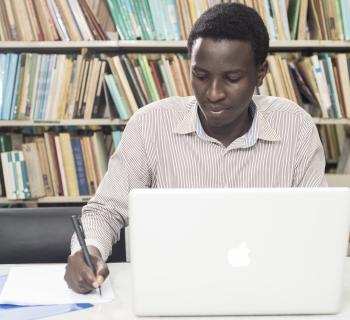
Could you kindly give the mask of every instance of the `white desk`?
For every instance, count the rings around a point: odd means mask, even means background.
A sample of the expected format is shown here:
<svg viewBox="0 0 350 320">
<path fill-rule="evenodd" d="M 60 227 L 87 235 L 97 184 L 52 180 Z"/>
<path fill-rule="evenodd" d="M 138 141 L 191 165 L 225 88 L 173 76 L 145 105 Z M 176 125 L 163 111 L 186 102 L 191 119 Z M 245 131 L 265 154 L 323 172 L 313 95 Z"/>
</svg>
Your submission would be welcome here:
<svg viewBox="0 0 350 320">
<path fill-rule="evenodd" d="M 130 265 L 127 263 L 114 263 L 109 265 L 111 275 L 111 279 L 115 295 L 115 300 L 109 303 L 94 306 L 94 307 L 61 315 L 48 318 L 46 319 L 55 320 L 123 320 L 138 319 L 151 320 L 160 319 L 164 320 L 169 319 L 174 320 L 174 317 L 170 318 L 166 317 L 156 318 L 151 317 L 139 318 L 133 315 L 131 303 L 131 280 Z M 234 319 L 247 320 L 265 320 L 269 319 L 278 320 L 350 320 L 350 258 L 347 258 L 346 273 L 345 281 L 344 285 L 345 289 L 343 310 L 338 314 L 334 315 L 304 316 L 256 316 L 250 317 L 248 316 L 240 317 L 182 317 L 178 320 L 230 320 Z M 8 272 L 10 265 L 0 265 L 0 275 Z"/>
</svg>

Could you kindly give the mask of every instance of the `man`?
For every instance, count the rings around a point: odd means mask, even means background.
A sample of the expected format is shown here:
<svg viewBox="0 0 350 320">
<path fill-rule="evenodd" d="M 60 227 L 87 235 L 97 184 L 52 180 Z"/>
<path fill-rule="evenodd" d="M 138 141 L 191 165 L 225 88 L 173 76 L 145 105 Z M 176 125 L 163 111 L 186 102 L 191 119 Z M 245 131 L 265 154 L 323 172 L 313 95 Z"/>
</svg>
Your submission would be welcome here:
<svg viewBox="0 0 350 320">
<path fill-rule="evenodd" d="M 195 24 L 188 39 L 188 47 L 191 60 L 191 82 L 195 97 L 173 97 L 156 102 L 144 107 L 134 114 L 126 126 L 120 146 L 110 160 L 108 170 L 94 197 L 83 209 L 83 222 L 89 248 L 98 270 L 96 278 L 86 265 L 76 239 L 72 239 L 72 254 L 69 258 L 65 278 L 70 287 L 75 291 L 85 293 L 99 286 L 108 275 L 108 269 L 105 263 L 114 242 L 118 240 L 120 229 L 128 224 L 128 192 L 134 188 L 197 188 L 272 187 L 311 187 L 326 186 L 324 171 L 325 161 L 322 146 L 312 118 L 301 108 L 287 99 L 271 97 L 253 96 L 255 87 L 261 85 L 267 70 L 266 58 L 269 46 L 268 34 L 261 18 L 253 9 L 237 4 L 222 4 L 211 8 L 201 16 Z"/>
</svg>

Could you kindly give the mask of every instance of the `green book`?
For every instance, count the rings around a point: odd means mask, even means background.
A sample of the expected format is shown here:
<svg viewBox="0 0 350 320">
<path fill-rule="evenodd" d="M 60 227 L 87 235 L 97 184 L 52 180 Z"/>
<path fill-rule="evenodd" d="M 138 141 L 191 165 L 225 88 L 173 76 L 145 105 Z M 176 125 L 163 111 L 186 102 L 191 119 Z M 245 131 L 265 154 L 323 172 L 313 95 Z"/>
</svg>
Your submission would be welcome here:
<svg viewBox="0 0 350 320">
<path fill-rule="evenodd" d="M 291 0 L 289 1 L 288 12 L 288 20 L 290 28 L 291 40 L 296 40 L 297 35 L 297 31 L 299 19 L 300 9 L 301 4 L 301 0 Z"/>
<path fill-rule="evenodd" d="M 155 22 L 153 21 L 149 0 L 136 0 L 137 3 L 139 3 L 141 10 L 141 16 L 145 19 L 146 23 L 147 32 L 149 36 L 149 40 L 154 40 L 158 39 L 156 37 Z"/>
<path fill-rule="evenodd" d="M 134 27 L 136 25 L 132 23 L 133 15 L 129 8 L 128 3 L 129 0 L 114 0 L 116 4 L 115 8 L 117 9 L 117 12 L 119 16 L 119 20 L 124 29 L 127 36 L 127 39 L 131 40 L 135 40 L 138 36 L 137 31 Z"/>
<path fill-rule="evenodd" d="M 131 115 L 126 104 L 125 103 L 122 98 L 122 96 L 117 86 L 114 78 L 113 75 L 109 74 L 110 75 L 105 75 L 105 80 L 110 93 L 111 93 L 112 99 L 119 115 L 121 120 L 127 120 L 129 119 Z"/>
<path fill-rule="evenodd" d="M 345 39 L 344 35 L 343 20 L 341 8 L 340 0 L 335 0 L 336 2 L 336 11 L 337 17 L 339 20 L 340 21 L 339 26 L 340 39 Z"/>
<path fill-rule="evenodd" d="M 322 55 L 321 53 L 321 58 L 324 64 L 325 68 L 326 78 L 329 85 L 330 91 L 330 96 L 332 104 L 332 108 L 334 112 L 335 117 L 338 118 L 342 118 L 342 116 L 338 97 L 336 85 L 334 75 L 332 62 L 330 57 L 328 53 L 323 53 Z"/>
<path fill-rule="evenodd" d="M 138 60 L 141 67 L 142 73 L 143 73 L 148 87 L 150 91 L 151 95 L 153 101 L 156 101 L 160 99 L 158 92 L 156 88 L 156 84 L 155 83 L 151 72 L 150 67 L 148 63 L 146 55 L 142 54 L 141 54 L 139 55 L 138 56 Z"/>
<path fill-rule="evenodd" d="M 120 19 L 120 14 L 119 9 L 115 0 L 106 0 L 107 2 L 108 8 L 115 26 L 119 35 L 119 37 L 123 40 L 129 39 L 128 38 L 127 33 L 125 29 L 125 27 L 121 18 Z"/>
</svg>

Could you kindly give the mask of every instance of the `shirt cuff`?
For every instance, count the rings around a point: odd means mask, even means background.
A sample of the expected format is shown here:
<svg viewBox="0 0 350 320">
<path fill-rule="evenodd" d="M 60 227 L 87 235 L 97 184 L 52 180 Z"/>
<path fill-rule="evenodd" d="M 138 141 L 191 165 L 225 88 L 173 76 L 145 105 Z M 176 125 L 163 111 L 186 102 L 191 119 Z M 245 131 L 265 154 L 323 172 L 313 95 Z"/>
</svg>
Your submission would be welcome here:
<svg viewBox="0 0 350 320">
<path fill-rule="evenodd" d="M 108 261 L 107 260 L 110 254 L 103 246 L 103 245 L 96 240 L 94 239 L 85 239 L 86 245 L 88 246 L 92 246 L 96 247 L 99 251 L 104 261 Z M 80 245 L 77 239 L 75 233 L 72 238 L 71 249 L 71 255 L 73 255 L 81 249 Z"/>
</svg>

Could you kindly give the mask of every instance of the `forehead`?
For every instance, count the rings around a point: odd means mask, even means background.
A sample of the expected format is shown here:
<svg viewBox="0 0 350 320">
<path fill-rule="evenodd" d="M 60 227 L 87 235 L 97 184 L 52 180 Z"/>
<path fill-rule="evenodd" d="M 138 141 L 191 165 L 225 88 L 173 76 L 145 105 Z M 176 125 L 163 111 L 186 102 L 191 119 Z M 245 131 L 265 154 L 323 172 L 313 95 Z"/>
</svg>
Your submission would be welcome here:
<svg viewBox="0 0 350 320">
<path fill-rule="evenodd" d="M 255 65 L 254 57 L 252 47 L 249 42 L 237 40 L 216 40 L 209 38 L 199 38 L 195 40 L 192 48 L 191 61 L 192 67 L 193 65 L 207 69 L 218 68 L 248 68 L 251 66 Z"/>
</svg>

